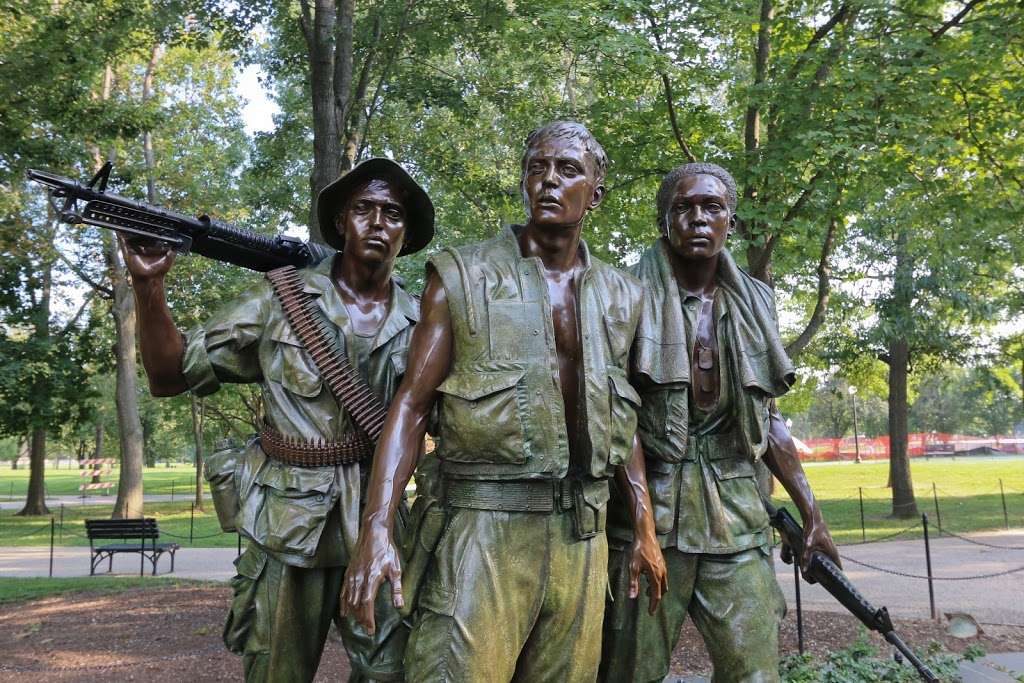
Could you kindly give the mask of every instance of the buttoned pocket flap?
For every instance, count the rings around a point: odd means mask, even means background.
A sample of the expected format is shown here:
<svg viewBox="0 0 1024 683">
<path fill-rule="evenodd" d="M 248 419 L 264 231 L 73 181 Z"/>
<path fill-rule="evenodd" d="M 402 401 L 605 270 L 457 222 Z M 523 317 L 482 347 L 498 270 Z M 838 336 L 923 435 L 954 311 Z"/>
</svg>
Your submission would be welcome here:
<svg viewBox="0 0 1024 683">
<path fill-rule="evenodd" d="M 235 561 L 236 571 L 238 575 L 254 580 L 258 579 L 262 573 L 267 561 L 267 554 L 252 547 L 245 550 Z"/>
<path fill-rule="evenodd" d="M 641 405 L 641 399 L 638 393 L 630 383 L 623 372 L 612 368 L 609 372 L 609 378 L 616 394 L 620 397 L 632 403 L 638 407 Z"/>
<path fill-rule="evenodd" d="M 257 482 L 281 492 L 309 493 L 313 492 L 324 493 L 328 492 L 335 476 L 335 468 L 306 468 L 272 465 L 263 469 L 257 476 Z"/>
<path fill-rule="evenodd" d="M 748 458 L 741 456 L 736 457 L 709 460 L 711 466 L 714 470 L 717 478 L 721 480 L 731 479 L 745 477 L 754 477 L 755 473 L 753 464 Z"/>
<path fill-rule="evenodd" d="M 406 360 L 407 352 L 404 350 L 393 351 L 390 356 L 392 365 L 396 376 L 400 377 L 404 375 L 406 368 Z"/>
<path fill-rule="evenodd" d="M 500 391 L 514 387 L 524 376 L 526 370 L 518 369 L 516 370 L 485 372 L 468 372 L 452 374 L 437 388 L 439 392 L 447 394 L 471 401 L 475 401 Z"/>
<path fill-rule="evenodd" d="M 267 379 L 277 382 L 290 392 L 303 397 L 310 398 L 318 396 L 323 387 L 323 381 L 312 360 L 299 339 L 288 324 L 281 324 L 268 335 L 279 346 L 275 352 L 276 356 L 266 370 Z"/>
</svg>

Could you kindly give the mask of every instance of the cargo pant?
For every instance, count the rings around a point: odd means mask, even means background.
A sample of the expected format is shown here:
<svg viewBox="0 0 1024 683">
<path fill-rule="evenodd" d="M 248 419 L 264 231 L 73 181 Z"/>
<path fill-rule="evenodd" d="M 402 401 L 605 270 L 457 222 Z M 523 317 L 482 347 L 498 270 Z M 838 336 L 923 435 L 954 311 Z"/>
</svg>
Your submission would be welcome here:
<svg viewBox="0 0 1024 683">
<path fill-rule="evenodd" d="M 668 571 L 668 589 L 655 615 L 649 615 L 646 599 L 628 600 L 628 554 L 614 549 L 611 554 L 609 577 L 613 601 L 609 604 L 604 625 L 604 639 L 599 680 L 610 683 L 661 681 L 669 674 L 672 653 L 678 642 L 681 628 L 687 615 L 691 616 L 706 645 L 713 664 L 713 683 L 778 681 L 778 626 L 785 613 L 785 602 L 768 555 L 760 547 L 732 554 L 722 555 L 684 553 L 675 549 L 665 549 L 663 553 Z"/>
<path fill-rule="evenodd" d="M 407 683 L 500 683 L 508 681 L 591 683 L 597 675 L 607 576 L 607 541 L 604 532 L 579 541 L 575 532 L 571 511 L 541 512 L 511 512 L 450 507 L 448 525 L 436 548 L 434 561 L 419 598 L 419 615 L 411 633 L 405 661 Z"/>
<path fill-rule="evenodd" d="M 351 618 L 338 617 L 339 596 L 345 567 L 305 568 L 286 565 L 251 543 L 236 561 L 237 574 L 232 580 L 234 595 L 224 633 L 224 641 L 230 651 L 243 655 L 246 683 L 312 681 L 316 673 L 331 623 L 336 623 L 342 636 L 352 670 L 349 682 L 402 680 L 402 661 L 408 630 L 392 605 L 387 587 L 378 594 L 376 606 L 377 633 L 371 636 Z"/>
</svg>

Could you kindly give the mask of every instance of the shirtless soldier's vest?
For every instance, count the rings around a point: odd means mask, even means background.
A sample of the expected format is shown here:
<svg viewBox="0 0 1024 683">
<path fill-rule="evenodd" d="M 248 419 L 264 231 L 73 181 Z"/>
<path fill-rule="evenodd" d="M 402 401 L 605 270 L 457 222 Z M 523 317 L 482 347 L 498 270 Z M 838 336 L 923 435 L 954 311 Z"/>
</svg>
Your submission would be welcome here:
<svg viewBox="0 0 1024 683">
<path fill-rule="evenodd" d="M 449 375 L 439 388 L 438 450 L 446 480 L 490 480 L 506 486 L 512 480 L 605 480 L 630 457 L 640 399 L 628 381 L 626 371 L 629 350 L 638 320 L 642 286 L 631 276 L 592 258 L 582 242 L 585 266 L 576 282 L 582 353 L 579 447 L 571 464 L 551 310 L 540 258 L 522 258 L 513 228 L 488 241 L 441 252 L 429 261 L 440 277 L 449 302 L 454 338 L 453 361 Z"/>
</svg>

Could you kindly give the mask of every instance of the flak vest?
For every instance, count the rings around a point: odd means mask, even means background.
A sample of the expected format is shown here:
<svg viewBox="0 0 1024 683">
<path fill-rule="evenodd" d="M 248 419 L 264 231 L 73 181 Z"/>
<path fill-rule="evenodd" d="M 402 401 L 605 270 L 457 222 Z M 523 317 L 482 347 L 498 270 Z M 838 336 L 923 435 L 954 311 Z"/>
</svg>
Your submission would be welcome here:
<svg viewBox="0 0 1024 683">
<path fill-rule="evenodd" d="M 552 313 L 539 257 L 522 258 L 515 232 L 510 226 L 494 239 L 473 245 L 446 249 L 428 261 L 438 274 L 447 293 L 454 337 L 452 368 L 439 388 L 438 451 L 443 473 L 450 478 L 488 480 L 563 479 L 569 473 L 570 457 L 563 400 L 560 388 Z M 582 352 L 581 450 L 575 459 L 587 469 L 579 475 L 603 480 L 630 458 L 640 398 L 627 379 L 628 354 L 639 319 L 642 287 L 637 279 L 590 256 L 582 241 L 584 269 L 576 281 Z"/>
</svg>

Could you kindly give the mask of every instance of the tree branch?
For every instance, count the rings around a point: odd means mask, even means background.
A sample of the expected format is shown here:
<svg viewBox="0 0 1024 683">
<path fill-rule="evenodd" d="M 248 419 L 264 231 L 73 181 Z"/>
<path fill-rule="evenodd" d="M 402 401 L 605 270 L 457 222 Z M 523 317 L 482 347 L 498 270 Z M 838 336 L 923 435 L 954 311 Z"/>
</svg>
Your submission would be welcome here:
<svg viewBox="0 0 1024 683">
<path fill-rule="evenodd" d="M 677 143 L 689 162 L 695 163 L 697 159 L 681 133 L 675 108 L 673 91 L 669 75 L 663 70 L 658 70 L 661 78 L 670 122 L 674 137 Z M 652 34 L 659 54 L 665 54 L 661 41 L 659 30 L 653 14 L 646 11 L 645 15 L 651 27 Z"/>
<path fill-rule="evenodd" d="M 785 77 L 786 81 L 794 79 L 810 57 L 814 49 L 845 17 L 849 10 L 848 4 L 843 3 L 832 17 L 816 31 L 794 63 L 787 72 Z"/>
<path fill-rule="evenodd" d="M 94 280 L 78 266 L 59 250 L 55 248 L 55 252 L 58 258 L 76 275 L 88 285 L 96 291 L 108 298 L 113 296 L 113 290 L 99 283 Z"/>
<path fill-rule="evenodd" d="M 70 331 L 89 305 L 97 292 L 94 290 L 88 293 L 85 297 L 82 304 L 72 318 L 68 320 L 68 321 L 60 331 L 56 333 L 56 336 L 65 336 Z"/>
<path fill-rule="evenodd" d="M 806 348 L 824 322 L 830 298 L 831 284 L 831 271 L 830 258 L 833 250 L 838 221 L 837 216 L 832 216 L 829 225 L 822 247 L 817 270 L 818 281 L 817 298 L 813 312 L 807 324 L 798 337 L 786 346 L 786 351 L 792 360 L 797 358 Z"/>
<path fill-rule="evenodd" d="M 935 42 L 951 29 L 958 26 L 966 16 L 978 5 L 986 0 L 971 0 L 964 5 L 963 9 L 948 21 L 941 25 L 939 29 L 931 32 L 932 42 Z"/>
</svg>

